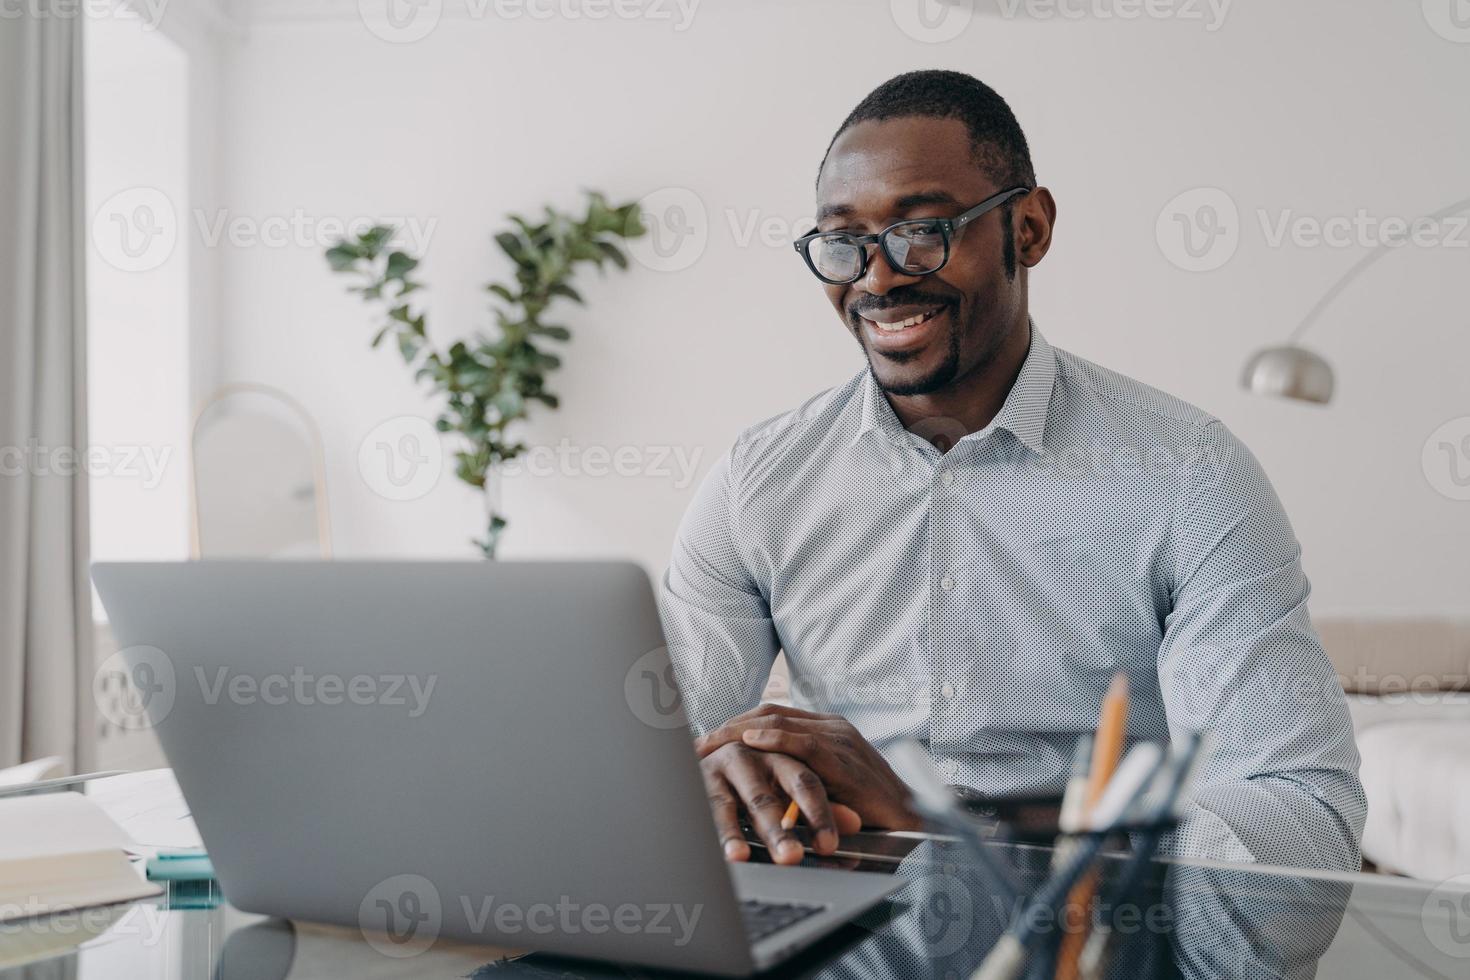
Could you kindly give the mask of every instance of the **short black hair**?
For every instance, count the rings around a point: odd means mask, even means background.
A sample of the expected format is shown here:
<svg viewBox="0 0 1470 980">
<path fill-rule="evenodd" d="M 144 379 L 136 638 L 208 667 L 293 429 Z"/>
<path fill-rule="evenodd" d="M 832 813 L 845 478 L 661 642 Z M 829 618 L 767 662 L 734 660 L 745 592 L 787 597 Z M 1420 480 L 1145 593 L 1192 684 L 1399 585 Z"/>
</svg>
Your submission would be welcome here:
<svg viewBox="0 0 1470 980">
<path fill-rule="evenodd" d="M 999 94 L 975 77 L 961 72 L 945 70 L 919 70 L 895 76 L 874 89 L 851 111 L 832 138 L 822 162 L 823 168 L 832 146 L 843 133 L 858 123 L 910 116 L 959 120 L 967 126 L 977 165 L 1003 189 L 1017 186 L 1036 187 L 1036 180 L 1026 137 L 1011 108 Z"/>
</svg>

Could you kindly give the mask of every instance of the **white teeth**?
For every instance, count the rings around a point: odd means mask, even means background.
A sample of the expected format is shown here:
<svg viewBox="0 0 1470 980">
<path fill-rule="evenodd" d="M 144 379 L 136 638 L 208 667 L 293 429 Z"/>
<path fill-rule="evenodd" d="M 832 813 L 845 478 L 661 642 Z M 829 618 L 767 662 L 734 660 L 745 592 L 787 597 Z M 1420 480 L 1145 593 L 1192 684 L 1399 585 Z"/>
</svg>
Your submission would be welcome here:
<svg viewBox="0 0 1470 980">
<path fill-rule="evenodd" d="M 904 320 L 892 323 L 885 323 L 871 320 L 879 330 L 886 332 L 897 332 L 910 327 L 915 326 L 927 321 L 937 314 L 940 310 L 936 310 L 911 317 Z"/>
</svg>

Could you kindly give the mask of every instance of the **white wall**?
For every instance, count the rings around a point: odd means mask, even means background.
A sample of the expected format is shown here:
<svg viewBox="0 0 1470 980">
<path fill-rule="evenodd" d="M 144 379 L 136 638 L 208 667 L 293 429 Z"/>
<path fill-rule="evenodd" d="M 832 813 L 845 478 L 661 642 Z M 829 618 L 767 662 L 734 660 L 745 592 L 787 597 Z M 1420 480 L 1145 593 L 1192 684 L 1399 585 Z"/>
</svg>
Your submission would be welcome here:
<svg viewBox="0 0 1470 980">
<path fill-rule="evenodd" d="M 705 0 L 686 31 L 669 21 L 474 17 L 453 0 L 442 23 L 417 43 L 386 43 L 355 18 L 356 3 L 242 4 L 249 31 L 233 48 L 224 81 L 224 203 L 245 223 L 299 214 L 305 221 L 403 215 L 434 224 L 424 268 L 433 331 L 441 340 L 489 323 L 479 286 L 506 269 L 489 241 L 506 211 L 574 202 L 581 186 L 633 198 L 666 186 L 692 189 L 708 215 L 708 248 L 685 272 L 635 271 L 588 284 L 589 310 L 567 314 L 578 335 L 555 385 L 566 405 L 529 428 L 532 440 L 607 446 L 678 446 L 710 463 L 741 429 L 857 371 L 861 355 L 786 242 L 810 210 L 814 168 L 837 122 L 870 87 L 899 70 L 932 66 L 970 70 L 1009 98 L 1030 137 L 1038 173 L 1061 204 L 1055 249 L 1032 279 L 1033 312 L 1051 341 L 1189 399 L 1226 420 L 1262 458 L 1298 528 L 1318 610 L 1464 611 L 1470 588 L 1470 505 L 1436 493 L 1420 465 L 1423 442 L 1444 420 L 1469 415 L 1466 248 L 1406 249 L 1377 265 L 1309 340 L 1338 367 L 1340 397 L 1329 410 L 1250 398 L 1236 386 L 1240 364 L 1253 348 L 1280 340 L 1361 248 L 1270 246 L 1256 214 L 1415 216 L 1470 194 L 1470 135 L 1463 102 L 1470 85 L 1470 46 L 1436 34 L 1418 4 L 1235 3 L 1215 31 L 1199 20 L 976 16 L 952 42 L 923 43 L 898 30 L 887 3 L 811 0 L 798 4 Z M 221 246 L 221 376 L 280 385 L 305 402 L 325 429 L 338 553 L 462 556 L 479 519 L 476 501 L 447 475 L 427 497 L 396 503 L 376 495 L 358 473 L 358 444 L 380 421 L 427 407 L 394 353 L 367 350 L 367 314 L 327 270 L 316 247 Z M 507 555 L 628 554 L 660 569 L 691 488 L 668 479 L 560 477 L 512 480 Z M 1171 198 L 1195 187 L 1223 188 L 1240 211 L 1238 252 L 1218 270 L 1192 273 L 1173 265 L 1156 240 L 1156 221 Z M 742 245 L 735 230 L 769 218 L 778 241 Z"/>
</svg>

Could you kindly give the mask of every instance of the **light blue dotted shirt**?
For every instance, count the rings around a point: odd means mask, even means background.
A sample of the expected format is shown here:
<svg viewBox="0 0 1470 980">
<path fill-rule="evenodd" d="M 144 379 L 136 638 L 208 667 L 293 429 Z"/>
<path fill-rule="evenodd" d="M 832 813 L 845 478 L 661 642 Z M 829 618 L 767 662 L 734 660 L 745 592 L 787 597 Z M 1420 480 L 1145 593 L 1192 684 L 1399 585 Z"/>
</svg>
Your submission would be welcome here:
<svg viewBox="0 0 1470 980">
<path fill-rule="evenodd" d="M 708 474 L 682 524 L 659 595 L 665 630 L 693 727 L 705 731 L 757 705 L 778 650 L 788 655 L 795 703 L 845 716 L 880 750 L 905 737 L 926 743 L 940 778 L 994 795 L 1061 791 L 1077 735 L 1094 731 L 1100 702 L 1115 671 L 1127 672 L 1132 692 L 1129 739 L 1170 741 L 1189 729 L 1208 729 L 1214 745 L 1184 824 L 1166 845 L 1178 854 L 1326 868 L 1357 868 L 1365 810 L 1353 733 L 1342 690 L 1309 619 L 1300 550 L 1282 507 L 1255 458 L 1219 421 L 1185 402 L 1049 345 L 1033 324 L 1029 353 L 1000 412 L 985 429 L 966 435 L 954 420 L 930 419 L 907 432 L 866 368 L 847 383 L 746 431 Z M 925 436 L 953 429 L 953 447 L 942 455 Z"/>
</svg>

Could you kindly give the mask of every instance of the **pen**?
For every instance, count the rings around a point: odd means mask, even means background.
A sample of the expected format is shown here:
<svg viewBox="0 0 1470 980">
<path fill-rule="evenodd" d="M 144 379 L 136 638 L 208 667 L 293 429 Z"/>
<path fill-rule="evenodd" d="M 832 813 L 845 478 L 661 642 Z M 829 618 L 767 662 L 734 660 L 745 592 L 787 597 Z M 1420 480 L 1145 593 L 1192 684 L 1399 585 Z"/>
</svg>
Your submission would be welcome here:
<svg viewBox="0 0 1470 980">
<path fill-rule="evenodd" d="M 1153 747 L 1153 751 L 1139 756 L 1140 762 L 1119 773 L 1118 787 L 1107 799 L 1106 811 L 1099 809 L 1097 819 L 1077 841 L 1077 846 L 1061 868 L 1037 891 L 973 974 L 971 980 L 1014 980 L 1025 966 L 1028 947 L 1034 936 L 1040 935 L 1046 926 L 1044 917 L 1051 915 L 1057 902 L 1075 886 L 1088 870 L 1109 836 L 1109 832 L 1145 792 L 1162 765 L 1163 754 Z"/>
<path fill-rule="evenodd" d="M 1094 812 L 1105 793 L 1117 767 L 1126 736 L 1130 697 L 1127 675 L 1120 672 L 1114 678 L 1102 703 L 1086 797 L 1083 819 L 1088 829 L 1095 829 Z M 1079 957 L 1090 927 L 1090 909 L 1097 887 L 1096 875 L 1089 875 L 1076 884 L 1063 908 L 1064 926 L 1067 909 L 1079 910 L 1081 924 L 1078 930 L 1063 932 L 1057 959 L 1056 980 L 1077 980 Z"/>
<path fill-rule="evenodd" d="M 1138 815 L 1142 823 L 1155 826 L 1143 833 L 1134 854 L 1120 875 L 1109 904 L 1113 916 L 1117 915 L 1130 895 L 1135 893 L 1159 843 L 1162 824 L 1169 819 L 1187 786 L 1191 783 L 1205 755 L 1203 732 L 1190 732 L 1183 748 L 1167 766 L 1161 766 L 1153 785 L 1162 789 L 1158 802 L 1145 814 Z M 1097 980 L 1105 972 L 1113 923 L 1111 916 L 1103 916 L 1100 911 L 1092 933 L 1087 939 L 1079 956 L 1079 971 L 1084 980 Z"/>
</svg>

